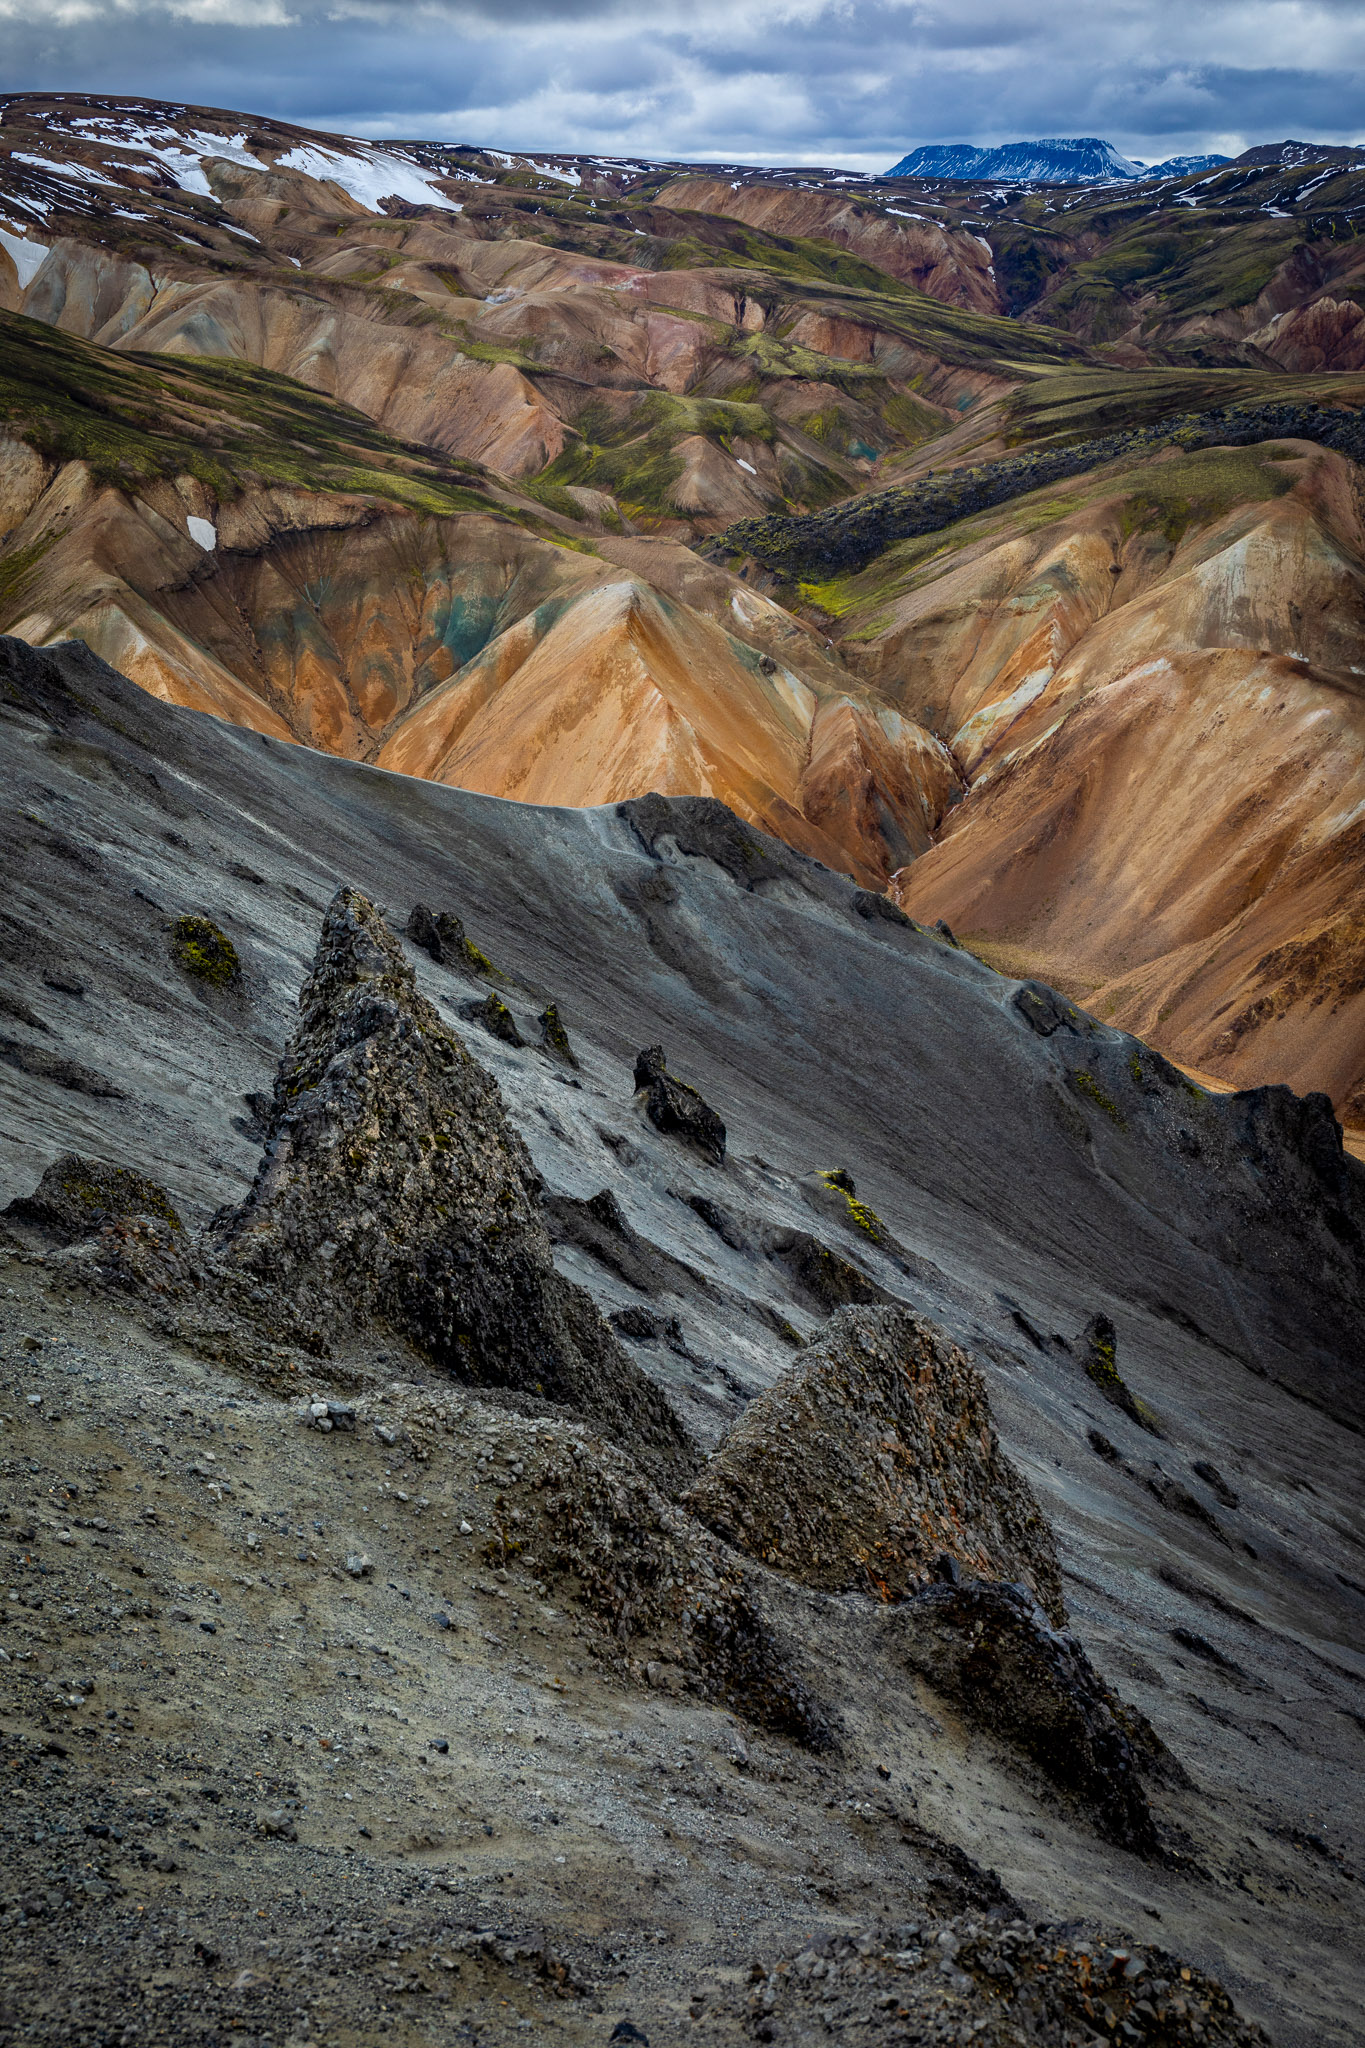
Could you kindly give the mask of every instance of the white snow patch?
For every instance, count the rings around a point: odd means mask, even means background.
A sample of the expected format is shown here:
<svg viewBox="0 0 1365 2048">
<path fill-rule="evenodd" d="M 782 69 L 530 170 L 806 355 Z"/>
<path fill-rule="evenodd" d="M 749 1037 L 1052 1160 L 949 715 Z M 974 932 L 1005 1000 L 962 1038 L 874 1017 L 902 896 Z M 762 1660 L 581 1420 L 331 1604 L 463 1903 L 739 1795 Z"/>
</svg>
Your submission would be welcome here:
<svg viewBox="0 0 1365 2048">
<path fill-rule="evenodd" d="M 108 185 L 111 181 L 85 165 L 72 165 L 15 151 L 11 155 L 11 161 L 21 163 L 76 182 L 103 187 Z"/>
<path fill-rule="evenodd" d="M 391 152 L 372 150 L 353 156 L 311 145 L 298 147 L 278 159 L 277 168 L 297 170 L 316 179 L 334 181 L 364 208 L 378 213 L 380 199 L 393 196 L 412 204 L 429 205 L 455 212 L 463 209 L 434 189 L 433 175 Z"/>
<path fill-rule="evenodd" d="M 205 551 L 210 552 L 216 550 L 217 538 L 215 525 L 203 518 L 195 515 L 188 515 L 186 521 L 187 529 L 191 538 Z"/>
<path fill-rule="evenodd" d="M 736 458 L 737 466 L 751 475 L 756 475 L 757 471 L 754 465 L 741 458 Z"/>
<path fill-rule="evenodd" d="M 579 173 L 571 169 L 552 164 L 547 164 L 528 159 L 529 167 L 540 175 L 547 176 L 576 187 L 582 182 Z"/>
<path fill-rule="evenodd" d="M 7 230 L 0 228 L 0 246 L 4 247 L 14 262 L 20 288 L 25 290 L 49 253 L 49 246 L 25 239 Z"/>
</svg>

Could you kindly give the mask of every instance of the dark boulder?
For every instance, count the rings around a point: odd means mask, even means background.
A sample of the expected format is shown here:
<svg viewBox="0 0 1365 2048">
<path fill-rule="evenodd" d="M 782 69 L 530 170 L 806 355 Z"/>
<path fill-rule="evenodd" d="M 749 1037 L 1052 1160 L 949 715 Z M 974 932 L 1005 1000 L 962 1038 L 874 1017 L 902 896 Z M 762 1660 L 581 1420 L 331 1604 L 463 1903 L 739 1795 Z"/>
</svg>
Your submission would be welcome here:
<svg viewBox="0 0 1365 2048">
<path fill-rule="evenodd" d="M 487 978 L 503 979 L 484 953 L 468 937 L 463 921 L 454 912 L 443 910 L 434 912 L 426 905 L 418 903 L 409 915 L 405 929 L 408 939 L 427 953 L 438 964 Z"/>
<path fill-rule="evenodd" d="M 552 1242 L 573 1244 L 640 1293 L 711 1291 L 701 1274 L 639 1234 L 629 1222 L 613 1193 L 605 1188 L 586 1199 L 555 1193 L 544 1198 L 544 1211 Z"/>
<path fill-rule="evenodd" d="M 574 1051 L 567 1031 L 562 1021 L 557 1004 L 550 1002 L 539 1016 L 541 1049 L 550 1056 L 575 1069 L 579 1067 L 579 1061 Z"/>
<path fill-rule="evenodd" d="M 1082 1035 L 1094 1029 L 1090 1018 L 1048 985 L 1031 980 L 1020 985 L 1013 999 L 1013 1006 L 1037 1034 L 1046 1038 L 1062 1027 Z"/>
<path fill-rule="evenodd" d="M 707 1105 L 697 1090 L 668 1073 L 662 1045 L 643 1049 L 636 1057 L 634 1071 L 635 1093 L 644 1096 L 644 1108 L 651 1123 L 663 1134 L 677 1137 L 693 1145 L 712 1165 L 723 1165 L 726 1147 L 726 1128 L 718 1114 Z"/>
<path fill-rule="evenodd" d="M 763 882 L 787 880 L 806 885 L 824 873 L 817 862 L 741 819 L 717 798 L 695 795 L 667 796 L 654 792 L 620 803 L 616 814 L 629 825 L 645 850 L 657 858 L 659 844 L 667 839 L 685 856 L 710 859 L 742 889 L 752 890 Z"/>
<path fill-rule="evenodd" d="M 893 1297 L 858 1267 L 808 1232 L 791 1227 L 769 1232 L 766 1241 L 767 1254 L 788 1271 L 803 1294 L 819 1307 L 829 1311 L 848 1305 L 871 1305 L 888 1303 Z"/>
<path fill-rule="evenodd" d="M 1142 1427 L 1154 1434 L 1159 1434 L 1151 1417 L 1145 1412 L 1124 1381 L 1117 1367 L 1117 1332 L 1111 1319 L 1101 1312 L 1093 1317 L 1077 1341 L 1077 1347 L 1085 1373 L 1108 1400 Z"/>
<path fill-rule="evenodd" d="M 449 957 L 448 948 L 462 954 L 464 931 L 462 922 L 449 912 L 433 913 L 426 904 L 418 903 L 411 911 L 405 928 L 406 936 L 429 955 L 438 964 L 446 964 Z"/>
<path fill-rule="evenodd" d="M 509 1045 L 520 1047 L 525 1044 L 510 1008 L 496 993 L 490 992 L 483 1001 L 469 1006 L 462 1013 L 468 1021 L 476 1023 L 490 1035 Z"/>
</svg>

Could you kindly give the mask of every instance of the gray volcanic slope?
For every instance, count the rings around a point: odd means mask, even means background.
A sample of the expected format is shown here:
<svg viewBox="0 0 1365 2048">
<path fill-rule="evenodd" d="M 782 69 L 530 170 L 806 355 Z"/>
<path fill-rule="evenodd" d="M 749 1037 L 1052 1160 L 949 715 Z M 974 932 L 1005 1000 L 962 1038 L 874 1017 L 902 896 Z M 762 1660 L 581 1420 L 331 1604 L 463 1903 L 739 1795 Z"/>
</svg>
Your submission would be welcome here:
<svg viewBox="0 0 1365 2048">
<path fill-rule="evenodd" d="M 1197 1791 L 1161 1793 L 1161 1821 L 1191 1845 L 1198 1881 L 1078 1841 L 953 1780 L 953 1731 L 918 1810 L 1047 1911 L 1164 1918 L 1163 1938 L 1213 1967 L 1281 2041 L 1349 2040 L 1359 2002 L 1359 1884 L 1335 1844 L 1358 1839 L 1365 1614 L 1361 1504 L 1364 1171 L 1344 1157 L 1325 1102 L 1271 1089 L 1221 1099 L 1197 1089 L 1139 1044 L 1008 980 L 710 804 L 657 798 L 593 813 L 530 808 L 349 764 L 157 704 L 75 644 L 46 652 L 0 643 L 0 744 L 5 792 L 0 939 L 0 1204 L 26 1192 L 69 1149 L 154 1175 L 192 1222 L 244 1197 L 260 1151 L 259 1095 L 268 1094 L 328 900 L 346 882 L 378 903 L 397 932 L 416 903 L 457 913 L 492 965 L 524 1046 L 492 1036 L 469 1013 L 492 984 L 407 946 L 422 987 L 497 1080 L 547 1186 L 558 1261 L 618 1324 L 706 1448 L 829 1312 L 791 1243 L 811 1232 L 881 1291 L 936 1319 L 983 1364 L 1002 1440 L 1053 1518 L 1073 1622 L 1095 1658 L 1193 1773 Z M 729 1153 L 721 1167 L 652 1128 L 633 1099 L 633 1057 L 655 1043 L 726 1121 Z M 242 985 L 215 990 L 173 965 L 170 926 L 185 913 L 212 917 L 239 949 Z M 1084 1325 L 1111 1318 L 1130 1407 L 1115 1406 L 1085 1372 Z M 580 1063 L 576 1072 L 541 1049 L 537 1019 L 554 1000 Z M 846 1197 L 814 1176 L 842 1167 L 883 1225 L 869 1235 Z"/>
</svg>

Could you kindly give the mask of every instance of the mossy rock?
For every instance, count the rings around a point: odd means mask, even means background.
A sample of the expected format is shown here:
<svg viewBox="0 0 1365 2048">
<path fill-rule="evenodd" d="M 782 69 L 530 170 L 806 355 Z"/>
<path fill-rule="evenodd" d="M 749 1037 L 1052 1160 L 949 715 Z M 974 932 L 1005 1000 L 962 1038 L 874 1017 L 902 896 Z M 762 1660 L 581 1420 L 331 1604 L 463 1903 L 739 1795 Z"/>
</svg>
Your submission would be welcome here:
<svg viewBox="0 0 1365 2048">
<path fill-rule="evenodd" d="M 240 958 L 231 940 L 211 919 L 198 913 L 180 917 L 173 928 L 171 938 L 172 958 L 184 971 L 215 988 L 226 988 L 240 984 L 242 974 Z"/>
<path fill-rule="evenodd" d="M 131 1168 L 113 1165 L 69 1152 L 47 1168 L 33 1193 L 9 1203 L 4 1215 L 35 1227 L 67 1244 L 94 1235 L 111 1221 L 136 1216 L 151 1216 L 178 1232 L 184 1227 L 164 1187 Z"/>
<path fill-rule="evenodd" d="M 857 1198 L 855 1183 L 846 1169 L 832 1168 L 818 1172 L 817 1179 L 833 1192 L 842 1197 L 849 1222 L 877 1245 L 886 1245 L 889 1240 L 888 1233 L 880 1218 L 870 1206 Z"/>
<path fill-rule="evenodd" d="M 1161 1435 L 1154 1413 L 1146 1403 L 1135 1397 L 1125 1382 L 1117 1367 L 1117 1333 L 1111 1320 L 1102 1313 L 1094 1316 L 1082 1334 L 1082 1362 L 1087 1375 L 1109 1401 L 1150 1433 Z"/>
<path fill-rule="evenodd" d="M 557 1004 L 550 1002 L 538 1019 L 541 1029 L 541 1048 L 551 1055 L 577 1070 L 579 1062 L 570 1042 L 569 1036 L 560 1016 Z"/>
</svg>

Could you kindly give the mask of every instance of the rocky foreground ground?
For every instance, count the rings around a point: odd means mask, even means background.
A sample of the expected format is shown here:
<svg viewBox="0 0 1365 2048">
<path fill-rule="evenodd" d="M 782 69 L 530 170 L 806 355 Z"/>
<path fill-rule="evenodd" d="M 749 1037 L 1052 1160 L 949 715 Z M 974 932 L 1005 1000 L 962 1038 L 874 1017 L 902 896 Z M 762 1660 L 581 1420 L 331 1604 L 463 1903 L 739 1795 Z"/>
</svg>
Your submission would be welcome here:
<svg viewBox="0 0 1365 2048">
<path fill-rule="evenodd" d="M 1177 1957 L 1182 1894 L 1211 1882 L 1187 1857 L 1132 1870 L 1147 1901 L 1131 1934 L 1087 1919 L 1044 1920 L 924 1816 L 987 1846 L 994 1801 L 1019 1794 L 1004 1752 L 969 1741 L 970 1765 L 941 1785 L 945 1705 L 909 1678 L 895 1704 L 835 1691 L 845 1729 L 832 1750 L 769 1735 L 715 1701 L 664 1645 L 622 1643 L 581 1581 L 554 1569 L 554 1536 L 532 1509 L 548 1465 L 610 1461 L 601 1443 L 562 1419 L 537 1421 L 421 1381 L 264 1388 L 150 1334 L 118 1304 L 70 1288 L 24 1254 L 5 1261 L 7 1569 L 4 1684 L 5 2040 L 93 2043 L 495 2038 L 549 2028 L 565 2040 L 605 2041 L 626 2024 L 657 2040 L 822 2039 L 857 2025 L 886 2040 L 1083 2042 L 1094 2039 L 1254 2041 L 1218 1985 Z M 1345 1864 L 1323 1844 L 1306 1859 L 1316 1886 L 1355 1895 Z M 1078 1827 L 1041 1781 L 1022 1793 L 1044 1831 Z M 829 1617 L 830 1646 L 853 1652 L 859 1617 L 843 1608 Z M 310 1413 L 317 1392 L 343 1419 L 324 1432 Z"/>
</svg>

